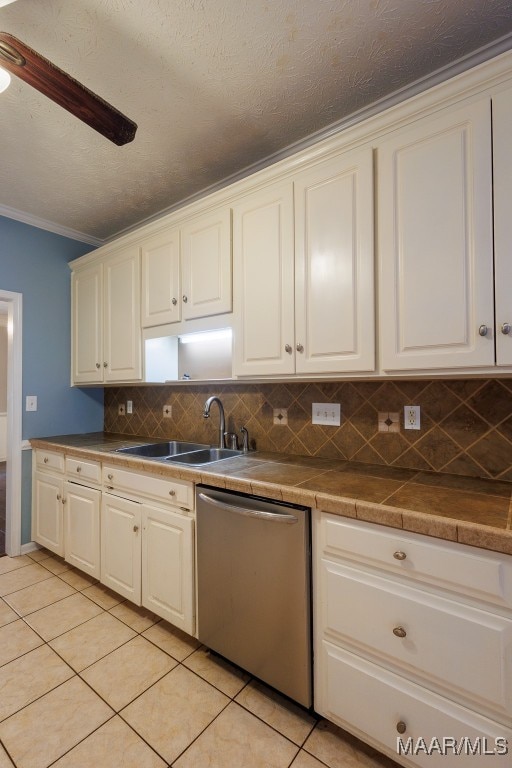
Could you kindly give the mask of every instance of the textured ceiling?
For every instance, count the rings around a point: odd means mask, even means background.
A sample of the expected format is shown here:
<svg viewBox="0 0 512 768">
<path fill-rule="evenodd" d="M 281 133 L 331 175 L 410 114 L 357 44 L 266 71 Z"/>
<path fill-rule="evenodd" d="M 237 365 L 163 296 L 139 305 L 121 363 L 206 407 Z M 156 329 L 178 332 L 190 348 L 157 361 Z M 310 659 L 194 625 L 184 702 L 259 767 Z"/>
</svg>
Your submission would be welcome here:
<svg viewBox="0 0 512 768">
<path fill-rule="evenodd" d="M 16 36 L 118 108 L 139 125 L 134 143 L 118 148 L 17 78 L 0 97 L 0 204 L 97 238 L 106 239 L 396 90 L 512 32 L 512 4 L 510 0 L 18 0 L 0 8 L 0 29 Z"/>
</svg>

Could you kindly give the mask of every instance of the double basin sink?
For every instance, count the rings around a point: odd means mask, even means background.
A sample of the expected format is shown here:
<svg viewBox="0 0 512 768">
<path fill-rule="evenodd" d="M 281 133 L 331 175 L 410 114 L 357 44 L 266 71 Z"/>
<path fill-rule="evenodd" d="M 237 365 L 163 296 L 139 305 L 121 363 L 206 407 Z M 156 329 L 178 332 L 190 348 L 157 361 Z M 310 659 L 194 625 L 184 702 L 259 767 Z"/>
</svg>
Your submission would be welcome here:
<svg viewBox="0 0 512 768">
<path fill-rule="evenodd" d="M 238 450 L 212 447 L 204 444 L 199 444 L 180 441 L 169 441 L 119 448 L 115 452 L 130 455 L 192 466 L 201 466 L 237 456 L 242 455 L 242 451 Z"/>
</svg>

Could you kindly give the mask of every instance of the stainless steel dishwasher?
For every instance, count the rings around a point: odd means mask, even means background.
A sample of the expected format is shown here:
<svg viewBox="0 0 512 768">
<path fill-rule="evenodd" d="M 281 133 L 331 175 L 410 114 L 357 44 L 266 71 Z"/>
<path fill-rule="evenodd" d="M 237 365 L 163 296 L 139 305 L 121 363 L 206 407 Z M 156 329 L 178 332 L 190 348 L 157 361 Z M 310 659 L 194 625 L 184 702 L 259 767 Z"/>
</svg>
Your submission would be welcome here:
<svg viewBox="0 0 512 768">
<path fill-rule="evenodd" d="M 310 509 L 243 494 L 197 485 L 198 638 L 203 644 L 306 707 L 312 706 L 311 595 Z"/>
</svg>

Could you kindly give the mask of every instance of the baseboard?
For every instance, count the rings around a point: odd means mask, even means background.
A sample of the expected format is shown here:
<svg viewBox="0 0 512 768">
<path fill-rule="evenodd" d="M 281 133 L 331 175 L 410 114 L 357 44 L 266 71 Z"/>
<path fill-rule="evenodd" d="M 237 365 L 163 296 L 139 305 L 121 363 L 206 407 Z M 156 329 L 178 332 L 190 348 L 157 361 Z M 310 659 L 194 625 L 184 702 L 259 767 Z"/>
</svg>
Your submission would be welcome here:
<svg viewBox="0 0 512 768">
<path fill-rule="evenodd" d="M 31 542 L 21 545 L 20 554 L 23 555 L 41 548 L 36 542 L 31 541 Z"/>
</svg>

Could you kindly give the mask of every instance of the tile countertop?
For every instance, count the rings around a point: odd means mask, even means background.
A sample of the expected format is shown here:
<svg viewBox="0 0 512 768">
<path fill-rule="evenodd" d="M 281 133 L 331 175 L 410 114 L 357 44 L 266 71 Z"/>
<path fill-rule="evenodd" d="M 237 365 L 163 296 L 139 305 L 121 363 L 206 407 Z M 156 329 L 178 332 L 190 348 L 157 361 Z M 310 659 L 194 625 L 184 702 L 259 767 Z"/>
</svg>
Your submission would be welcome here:
<svg viewBox="0 0 512 768">
<path fill-rule="evenodd" d="M 151 472 L 172 477 L 305 505 L 328 512 L 512 555 L 512 483 L 506 482 L 343 461 L 274 453 L 255 452 L 194 469 L 153 459 L 143 459 L 130 455 L 114 453 L 120 447 L 165 441 L 143 437 L 138 438 L 106 433 L 90 433 L 29 440 L 33 448 L 62 451 L 79 458 L 107 461 L 111 465 Z"/>
</svg>

